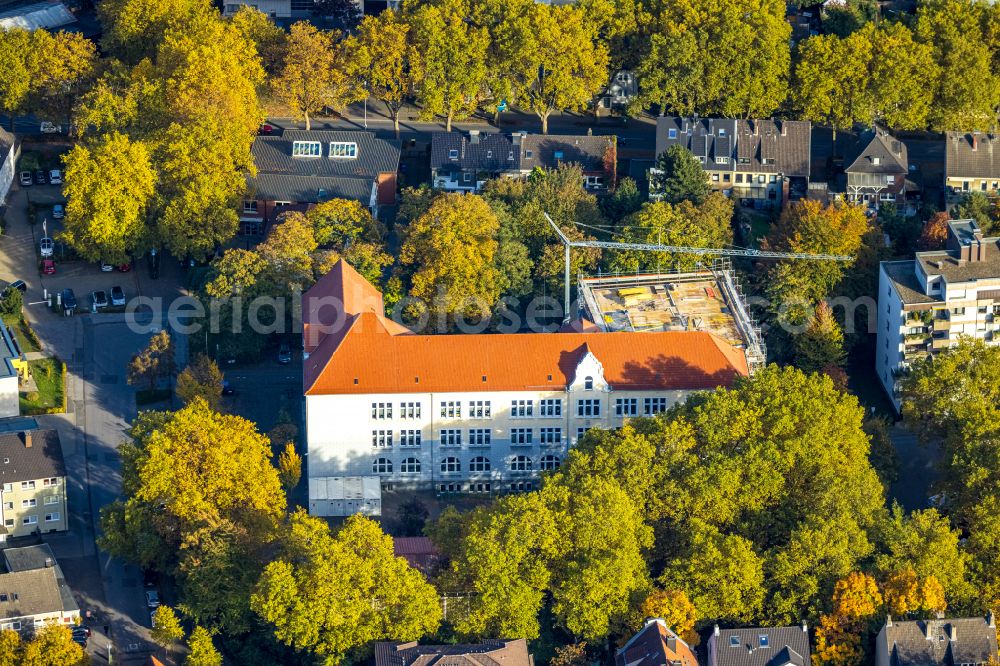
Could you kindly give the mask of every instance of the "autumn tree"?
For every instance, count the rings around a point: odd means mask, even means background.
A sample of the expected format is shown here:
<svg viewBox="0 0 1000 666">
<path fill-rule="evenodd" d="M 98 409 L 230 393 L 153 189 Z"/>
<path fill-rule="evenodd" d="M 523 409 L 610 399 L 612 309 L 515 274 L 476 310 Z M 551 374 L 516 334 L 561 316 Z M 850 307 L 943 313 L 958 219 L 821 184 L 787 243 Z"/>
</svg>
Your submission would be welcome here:
<svg viewBox="0 0 1000 666">
<path fill-rule="evenodd" d="M 246 40 L 254 45 L 260 57 L 264 69 L 269 78 L 279 74 L 283 61 L 287 38 L 286 32 L 278 26 L 263 12 L 249 5 L 240 5 L 236 12 L 229 18 L 232 23 Z"/>
<path fill-rule="evenodd" d="M 419 57 L 410 38 L 410 25 L 396 12 L 383 12 L 377 15 L 368 15 L 363 18 L 356 31 L 348 40 L 345 49 L 351 56 L 351 73 L 357 86 L 385 105 L 398 140 L 400 131 L 399 114 L 402 106 L 415 89 L 415 78 L 420 72 Z"/>
<path fill-rule="evenodd" d="M 298 510 L 288 518 L 278 557 L 267 566 L 251 599 L 252 608 L 266 621 L 274 626 L 275 636 L 279 641 L 300 650 L 307 650 L 330 663 L 343 657 L 352 648 L 377 640 L 415 640 L 437 629 L 442 615 L 436 592 L 420 573 L 393 554 L 392 539 L 383 533 L 377 523 L 360 516 L 351 516 L 335 534 L 331 534 L 325 522 Z"/>
<path fill-rule="evenodd" d="M 61 31 L 54 34 L 46 30 L 37 30 L 31 33 L 35 72 L 33 77 L 30 107 L 36 115 L 66 123 L 70 122 L 73 107 L 78 97 L 90 84 L 95 74 L 98 63 L 96 45 L 80 33 Z"/>
<path fill-rule="evenodd" d="M 367 240 L 381 240 L 381 234 L 377 233 L 376 223 L 368 209 L 356 200 L 334 198 L 320 203 L 307 213 L 307 218 L 313 226 L 313 231 L 316 242 L 320 247 L 329 246 L 341 252 L 363 237 Z"/>
<path fill-rule="evenodd" d="M 35 73 L 32 61 L 31 33 L 26 30 L 16 28 L 0 32 L 0 56 L 5 64 L 0 70 L 0 108 L 10 117 L 11 125 L 9 129 L 13 130 L 14 117 L 22 113 L 27 102 Z"/>
<path fill-rule="evenodd" d="M 92 661 L 82 646 L 75 642 L 69 627 L 56 624 L 47 624 L 36 631 L 32 639 L 23 643 L 19 662 L 20 666 L 88 666 Z"/>
<path fill-rule="evenodd" d="M 294 442 L 288 440 L 285 444 L 278 458 L 278 470 L 282 485 L 287 491 L 294 489 L 299 483 L 301 476 L 301 468 L 302 460 L 300 455 L 296 452 Z"/>
<path fill-rule="evenodd" d="M 794 337 L 795 359 L 796 365 L 805 372 L 817 372 L 832 368 L 841 368 L 846 360 L 843 333 L 827 301 L 820 301 L 804 332 Z"/>
<path fill-rule="evenodd" d="M 19 662 L 18 653 L 21 647 L 21 638 L 19 632 L 9 629 L 4 629 L 0 631 L 0 666 L 18 666 Z"/>
<path fill-rule="evenodd" d="M 153 614 L 151 636 L 155 642 L 163 648 L 168 649 L 178 641 L 184 637 L 184 632 L 179 620 L 172 607 L 162 604 L 156 608 Z"/>
<path fill-rule="evenodd" d="M 211 633 L 203 627 L 196 626 L 189 637 L 188 642 L 188 654 L 184 662 L 185 666 L 222 666 L 223 662 L 222 656 L 215 647 Z"/>
<path fill-rule="evenodd" d="M 207 13 L 210 6 L 203 0 L 109 0 L 98 5 L 98 16 L 103 27 L 102 44 L 105 50 L 128 64 L 133 65 L 154 54 L 170 24 L 182 24 L 199 14 Z"/>
<path fill-rule="evenodd" d="M 412 266 L 409 296 L 420 301 L 422 309 L 437 316 L 433 323 L 439 324 L 442 317 L 450 324 L 459 317 L 472 318 L 488 317 L 500 296 L 495 258 L 497 247 L 496 235 L 499 229 L 499 223 L 494 213 L 481 197 L 450 194 L 436 198 L 428 210 L 407 227 L 399 256 L 402 266 Z"/>
<path fill-rule="evenodd" d="M 211 358 L 204 354 L 200 354 L 177 376 L 176 393 L 186 405 L 197 398 L 203 399 L 211 409 L 217 410 L 222 395 L 223 383 L 223 375 L 218 366 Z"/>
<path fill-rule="evenodd" d="M 279 74 L 272 82 L 272 89 L 276 97 L 288 106 L 295 118 L 304 120 L 306 130 L 311 129 L 311 117 L 325 108 L 340 108 L 358 98 L 359 94 L 347 77 L 346 55 L 335 42 L 336 34 L 321 31 L 305 21 L 299 21 L 291 26 L 286 47 L 283 66 Z"/>
<path fill-rule="evenodd" d="M 151 338 L 146 348 L 134 356 L 129 364 L 127 379 L 130 385 L 145 384 L 148 390 L 154 390 L 159 382 L 165 379 L 169 381 L 176 371 L 176 365 L 173 342 L 168 331 L 162 330 Z"/>
<path fill-rule="evenodd" d="M 66 168 L 64 192 L 67 198 L 64 238 L 68 244 L 88 260 L 124 263 L 131 253 L 144 249 L 149 240 L 147 225 L 147 213 L 155 191 L 156 177 L 147 146 L 130 140 L 126 135 L 112 133 L 98 138 L 90 145 L 78 142 L 65 158 Z"/>
<path fill-rule="evenodd" d="M 930 219 L 925 222 L 917 242 L 918 250 L 923 251 L 944 249 L 948 235 L 948 223 L 951 219 L 951 215 L 944 211 L 936 212 Z"/>
<path fill-rule="evenodd" d="M 655 170 L 651 172 L 650 192 L 652 198 L 665 200 L 669 203 L 678 203 L 682 201 L 691 201 L 699 205 L 711 191 L 707 176 L 700 163 L 691 152 L 679 144 L 671 145 L 664 153 L 657 157 Z"/>
<path fill-rule="evenodd" d="M 660 618 L 681 638 L 693 646 L 697 641 L 697 634 L 694 629 L 697 618 L 697 609 L 681 589 L 665 589 L 655 588 L 648 593 L 640 606 L 638 614 L 632 628 L 637 631 L 641 629 L 646 618 Z"/>
</svg>

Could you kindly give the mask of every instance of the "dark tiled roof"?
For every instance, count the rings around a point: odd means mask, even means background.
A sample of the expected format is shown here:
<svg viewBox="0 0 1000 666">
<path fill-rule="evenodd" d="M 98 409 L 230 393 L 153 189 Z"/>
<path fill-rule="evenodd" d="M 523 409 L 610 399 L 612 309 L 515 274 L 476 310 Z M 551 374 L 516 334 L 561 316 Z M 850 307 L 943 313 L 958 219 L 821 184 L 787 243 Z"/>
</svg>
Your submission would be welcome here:
<svg viewBox="0 0 1000 666">
<path fill-rule="evenodd" d="M 248 195 L 260 200 L 279 201 L 286 201 L 298 203 L 317 203 L 333 198 L 354 199 L 368 205 L 371 197 L 374 178 L 331 177 L 259 173 L 257 177 L 248 179 Z"/>
<path fill-rule="evenodd" d="M 379 642 L 375 644 L 375 666 L 533 666 L 533 658 L 528 652 L 525 639 L 509 640 L 490 639 L 478 644 L 436 645 L 420 645 L 415 642 L 403 643 Z"/>
<path fill-rule="evenodd" d="M 916 254 L 916 261 L 920 262 L 922 269 L 929 275 L 941 275 L 950 283 L 964 282 L 975 280 L 996 278 L 1000 277 L 1000 245 L 994 238 L 988 249 L 987 259 L 980 261 L 960 261 L 958 251 L 939 251 L 921 252 Z"/>
<path fill-rule="evenodd" d="M 664 666 L 668 664 L 679 666 L 699 666 L 692 649 L 659 619 L 650 619 L 645 627 L 636 634 L 615 654 L 615 666 Z"/>
<path fill-rule="evenodd" d="M 885 130 L 880 127 L 873 130 L 867 130 L 860 135 L 853 149 L 853 155 L 846 161 L 851 163 L 844 171 L 850 173 L 895 174 L 908 173 L 908 164 L 907 149 L 905 143 L 893 137 Z"/>
<path fill-rule="evenodd" d="M 1000 134 L 946 132 L 945 167 L 947 177 L 984 178 L 1000 179 Z"/>
<path fill-rule="evenodd" d="M 520 170 L 520 152 L 506 135 L 498 133 L 480 133 L 468 136 L 458 132 L 436 132 L 432 134 L 431 168 L 435 170 L 444 170 L 451 168 L 458 170 L 472 170 L 496 173 Z M 454 150 L 457 157 L 450 157 Z"/>
<path fill-rule="evenodd" d="M 58 433 L 54 430 L 30 431 L 32 447 L 25 447 L 25 433 L 12 433 L 0 434 L 0 483 L 9 483 L 65 476 L 65 468 Z"/>
<path fill-rule="evenodd" d="M 977 664 L 995 660 L 998 654 L 996 629 L 985 617 L 893 622 L 884 626 L 890 666 L 957 666 L 961 664 Z"/>
<path fill-rule="evenodd" d="M 616 137 L 612 136 L 541 135 L 537 134 L 529 134 L 521 137 L 521 170 L 530 171 L 536 167 L 555 168 L 562 164 L 578 164 L 586 171 L 602 171 L 604 158 L 609 146 L 614 144 Z"/>
<path fill-rule="evenodd" d="M 394 173 L 399 169 L 400 151 L 398 142 L 378 138 L 374 133 L 359 131 L 325 131 L 285 130 L 281 135 L 259 136 L 254 141 L 252 152 L 259 174 L 285 174 L 305 176 L 364 178 L 371 180 L 383 173 Z M 321 143 L 322 155 L 318 157 L 292 157 L 292 147 L 294 141 L 315 141 Z M 335 159 L 329 157 L 329 146 L 330 142 L 352 142 L 357 144 L 357 157 L 350 159 Z"/>
<path fill-rule="evenodd" d="M 780 173 L 790 176 L 808 177 L 810 168 L 811 123 L 800 121 L 747 120 L 709 118 L 659 117 L 657 121 L 656 138 L 656 155 L 661 154 L 672 145 L 679 144 L 686 148 L 702 161 L 704 168 L 716 171 L 767 173 Z M 717 158 L 725 158 L 722 163 Z"/>
<path fill-rule="evenodd" d="M 0 594 L 6 593 L 8 599 L 0 601 L 0 619 L 10 619 L 64 611 L 74 611 L 79 609 L 74 605 L 67 607 L 60 591 L 55 571 L 52 567 L 4 574 L 0 574 Z"/>
<path fill-rule="evenodd" d="M 58 587 L 64 610 L 77 610 L 78 608 L 71 590 L 65 580 L 64 575 L 49 545 L 43 543 L 38 545 L 14 548 L 8 548 L 3 551 L 4 561 L 9 572 L 16 572 L 50 568 L 55 572 Z"/>
<path fill-rule="evenodd" d="M 714 647 L 715 659 L 708 666 L 810 666 L 810 650 L 808 633 L 803 626 L 790 627 L 747 628 L 719 630 L 718 634 L 710 637 L 709 651 L 711 655 Z"/>
<path fill-rule="evenodd" d="M 943 303 L 939 298 L 925 294 L 915 273 L 915 260 L 904 260 L 904 261 L 881 262 L 882 269 L 893 284 L 903 304 L 920 304 Z"/>
</svg>

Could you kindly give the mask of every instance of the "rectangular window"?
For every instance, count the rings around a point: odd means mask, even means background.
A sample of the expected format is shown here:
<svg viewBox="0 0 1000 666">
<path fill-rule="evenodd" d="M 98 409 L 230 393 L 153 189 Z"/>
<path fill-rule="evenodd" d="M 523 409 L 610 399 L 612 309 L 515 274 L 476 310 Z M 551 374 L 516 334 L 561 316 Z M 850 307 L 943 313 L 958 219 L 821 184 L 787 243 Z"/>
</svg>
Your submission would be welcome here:
<svg viewBox="0 0 1000 666">
<path fill-rule="evenodd" d="M 490 418 L 491 416 L 491 405 L 490 401 L 469 401 L 469 412 L 468 417 L 477 419 Z"/>
<path fill-rule="evenodd" d="M 529 400 L 513 400 L 511 404 L 511 417 L 520 418 L 533 417 L 533 401 Z"/>
<path fill-rule="evenodd" d="M 719 174 L 715 173 L 713 173 L 711 177 L 711 180 L 714 182 L 718 182 L 719 180 Z"/>
<path fill-rule="evenodd" d="M 533 430 L 529 428 L 512 428 L 510 432 L 510 443 L 513 445 L 530 445 L 533 441 Z"/>
<path fill-rule="evenodd" d="M 444 418 L 461 418 L 461 403 L 458 401 L 442 401 L 440 404 L 440 416 Z"/>
<path fill-rule="evenodd" d="M 966 308 L 964 307 L 956 307 L 951 309 L 951 314 L 956 315 L 964 315 L 965 313 Z"/>
<path fill-rule="evenodd" d="M 419 447 L 421 444 L 421 431 L 414 429 L 400 430 L 400 447 Z"/>
<path fill-rule="evenodd" d="M 581 399 L 577 401 L 577 417 L 599 417 L 601 414 L 599 399 Z"/>
<path fill-rule="evenodd" d="M 460 446 L 462 438 L 460 429 L 442 429 L 440 432 L 440 444 L 443 446 Z"/>
<path fill-rule="evenodd" d="M 44 498 L 44 505 L 53 505 L 59 503 L 59 497 L 55 495 L 51 495 Z"/>
<path fill-rule="evenodd" d="M 35 481 L 24 481 L 26 482 L 21 482 L 21 489 L 24 490 L 31 489 L 35 489 Z"/>
<path fill-rule="evenodd" d="M 404 402 L 400 404 L 400 418 L 405 419 L 417 419 L 421 418 L 421 403 L 417 402 Z"/>
<path fill-rule="evenodd" d="M 53 478 L 45 479 L 43 481 L 43 487 L 57 486 L 59 482 L 58 476 Z"/>
<path fill-rule="evenodd" d="M 669 130 L 668 128 L 668 138 L 672 139 L 676 139 L 678 135 L 678 131 L 674 128 L 670 128 Z"/>
<path fill-rule="evenodd" d="M 7 510 L 13 510 L 14 506 L 13 502 L 5 502 L 4 505 L 4 509 Z"/>
<path fill-rule="evenodd" d="M 36 507 L 37 503 L 36 499 L 26 499 L 21 502 L 22 509 L 23 508 Z"/>
<path fill-rule="evenodd" d="M 777 177 L 774 175 L 770 175 L 769 178 L 769 182 L 774 183 L 777 181 Z"/>
<path fill-rule="evenodd" d="M 255 200 L 244 200 L 243 205 L 243 209 L 244 213 L 256 213 L 258 209 L 258 202 Z"/>
<path fill-rule="evenodd" d="M 376 403 L 374 401 L 371 405 L 371 419 L 384 420 L 392 418 L 392 403 L 384 402 L 380 402 Z"/>
<path fill-rule="evenodd" d="M 491 429 L 469 429 L 469 446 L 489 446 L 491 443 Z"/>
<path fill-rule="evenodd" d="M 651 415 L 665 411 L 667 406 L 665 397 L 654 397 L 652 398 L 644 398 L 643 402 L 644 408 L 644 414 Z"/>
<path fill-rule="evenodd" d="M 561 444 L 562 440 L 562 429 L 559 427 L 543 427 L 540 431 L 540 444 Z"/>
<path fill-rule="evenodd" d="M 603 176 L 585 176 L 585 185 L 588 187 L 603 187 Z"/>
<path fill-rule="evenodd" d="M 23 518 L 22 523 L 25 525 L 32 525 L 37 524 L 38 520 L 36 515 L 30 515 Z"/>
<path fill-rule="evenodd" d="M 330 152 L 329 157 L 336 159 L 352 159 L 357 157 L 357 144 L 353 142 L 330 142 Z"/>
<path fill-rule="evenodd" d="M 14 519 L 5 519 L 5 526 L 8 527 L 14 527 L 15 522 Z"/>
<path fill-rule="evenodd" d="M 544 399 L 540 401 L 540 415 L 543 417 L 559 417 L 562 413 L 562 399 Z"/>
<path fill-rule="evenodd" d="M 45 522 L 56 522 L 61 520 L 61 516 L 59 512 L 53 512 L 45 515 Z"/>
<path fill-rule="evenodd" d="M 638 412 L 637 398 L 617 398 L 615 404 L 615 414 L 620 417 L 627 416 L 636 416 Z"/>
<path fill-rule="evenodd" d="M 3 492 L 12 492 L 12 484 L 10 483 L 5 483 L 3 486 Z"/>
<path fill-rule="evenodd" d="M 392 446 L 392 430 L 372 430 L 372 446 L 376 448 L 388 448 Z"/>
<path fill-rule="evenodd" d="M 721 164 L 728 164 L 729 160 L 728 156 L 717 156 L 716 159 L 716 163 Z"/>
<path fill-rule="evenodd" d="M 578 427 L 577 430 L 577 442 L 581 441 L 586 434 L 591 428 L 589 427 Z"/>
<path fill-rule="evenodd" d="M 761 184 L 765 182 L 765 176 L 763 175 L 758 175 L 757 179 L 758 183 L 762 183 Z"/>
<path fill-rule="evenodd" d="M 725 137 L 726 135 L 726 130 L 723 128 L 719 128 L 718 132 L 718 136 L 721 137 Z"/>
<path fill-rule="evenodd" d="M 321 156 L 321 143 L 317 141 L 294 141 L 292 149 L 292 157 L 317 157 Z"/>
<path fill-rule="evenodd" d="M 743 174 L 736 174 L 736 183 L 743 183 Z"/>
<path fill-rule="evenodd" d="M 890 185 L 894 185 L 895 180 L 894 176 L 890 175 L 886 176 L 886 184 Z"/>
<path fill-rule="evenodd" d="M 723 175 L 723 181 L 728 183 L 731 182 L 731 174 L 727 173 L 726 173 L 724 174 Z"/>
<path fill-rule="evenodd" d="M 450 149 L 449 152 L 449 159 L 453 160 L 457 160 L 459 156 L 459 151 L 456 149 Z"/>
</svg>

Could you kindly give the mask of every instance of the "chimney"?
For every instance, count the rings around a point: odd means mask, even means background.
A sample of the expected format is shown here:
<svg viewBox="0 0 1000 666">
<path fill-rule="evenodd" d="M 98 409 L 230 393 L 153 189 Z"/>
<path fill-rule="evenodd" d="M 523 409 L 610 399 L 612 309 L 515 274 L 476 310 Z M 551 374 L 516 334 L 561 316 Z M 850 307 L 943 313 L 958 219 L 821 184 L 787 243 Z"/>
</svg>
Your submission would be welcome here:
<svg viewBox="0 0 1000 666">
<path fill-rule="evenodd" d="M 670 635 L 666 640 L 666 645 L 668 649 L 672 652 L 676 653 L 677 649 L 677 637 L 674 635 Z"/>
<path fill-rule="evenodd" d="M 987 622 L 989 627 L 994 629 L 996 625 L 995 620 L 994 614 L 990 610 L 987 615 Z"/>
<path fill-rule="evenodd" d="M 939 610 L 937 611 L 936 612 L 936 617 L 938 620 L 942 620 L 946 617 L 944 611 Z"/>
<path fill-rule="evenodd" d="M 54 566 L 54 562 L 52 558 L 47 557 L 45 560 L 45 568 L 51 568 Z"/>
<path fill-rule="evenodd" d="M 973 133 L 971 140 L 971 147 L 972 151 L 977 151 L 978 147 L 978 138 L 977 133 Z"/>
<path fill-rule="evenodd" d="M 713 635 L 717 637 L 720 635 L 720 629 L 718 624 L 715 624 L 713 630 Z"/>
<path fill-rule="evenodd" d="M 886 627 L 892 627 L 893 625 L 891 615 L 887 615 L 886 620 Z"/>
<path fill-rule="evenodd" d="M 474 145 L 479 143 L 480 139 L 480 130 L 470 130 L 469 133 L 470 139 L 470 143 Z"/>
<path fill-rule="evenodd" d="M 808 626 L 807 622 L 804 618 L 801 622 L 801 628 L 803 632 L 808 632 Z"/>
<path fill-rule="evenodd" d="M 787 121 L 781 121 L 780 124 L 780 133 L 782 137 L 787 136 Z"/>
<path fill-rule="evenodd" d="M 33 442 L 33 438 L 31 430 L 24 432 L 24 438 L 25 448 L 32 448 Z"/>
</svg>

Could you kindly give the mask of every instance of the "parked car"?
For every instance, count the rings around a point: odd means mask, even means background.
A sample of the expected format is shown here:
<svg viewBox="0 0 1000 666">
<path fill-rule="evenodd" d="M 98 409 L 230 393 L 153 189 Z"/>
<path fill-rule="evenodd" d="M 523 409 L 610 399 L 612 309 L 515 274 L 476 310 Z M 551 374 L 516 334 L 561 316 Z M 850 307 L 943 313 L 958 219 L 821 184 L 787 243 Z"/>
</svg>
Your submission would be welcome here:
<svg viewBox="0 0 1000 666">
<path fill-rule="evenodd" d="M 232 396 L 236 394 L 236 390 L 229 382 L 224 380 L 222 383 L 222 396 Z"/>
<path fill-rule="evenodd" d="M 160 604 L 158 593 L 156 590 L 147 589 L 145 592 L 147 607 L 153 609 L 157 608 Z"/>
<path fill-rule="evenodd" d="M 51 238 L 47 237 L 43 237 L 40 241 L 40 255 L 44 258 L 51 257 L 54 252 L 54 242 Z"/>
<path fill-rule="evenodd" d="M 259 133 L 262 135 L 269 135 L 273 133 L 273 127 L 268 124 L 263 124 L 260 126 Z"/>
<path fill-rule="evenodd" d="M 46 173 L 42 170 L 37 170 L 35 173 L 35 183 L 42 185 L 46 184 Z"/>
<path fill-rule="evenodd" d="M 18 279 L 10 283 L 5 289 L 16 289 L 22 292 L 22 293 L 26 292 L 26 283 L 22 280 Z"/>
<path fill-rule="evenodd" d="M 94 311 L 108 307 L 108 300 L 106 292 L 102 290 L 97 290 L 92 293 L 92 302 Z"/>
<path fill-rule="evenodd" d="M 85 635 L 81 634 L 74 633 L 72 636 L 72 641 L 77 644 L 86 649 L 87 645 L 89 641 L 89 637 Z"/>
<path fill-rule="evenodd" d="M 54 260 L 50 259 L 43 259 L 41 265 L 41 270 L 42 274 L 47 275 L 52 275 L 56 273 L 56 266 Z"/>
<path fill-rule="evenodd" d="M 42 121 L 40 124 L 40 132 L 44 134 L 51 134 L 60 133 L 62 130 L 61 126 L 48 121 Z"/>
<path fill-rule="evenodd" d="M 63 205 L 59 204 L 53 204 L 52 214 L 54 219 L 62 219 L 64 216 L 64 209 Z"/>
<path fill-rule="evenodd" d="M 33 179 L 31 171 L 21 171 L 20 174 L 20 182 L 21 186 L 25 187 L 33 185 Z"/>
<path fill-rule="evenodd" d="M 120 272 L 125 273 L 130 272 L 132 268 L 131 263 L 125 263 L 117 266 L 116 269 Z"/>
<path fill-rule="evenodd" d="M 114 270 L 114 266 L 106 261 L 102 261 L 100 267 L 101 272 L 111 272 Z"/>
<path fill-rule="evenodd" d="M 61 171 L 57 169 L 50 170 L 49 179 L 50 184 L 55 185 L 62 185 L 62 180 Z"/>
<path fill-rule="evenodd" d="M 63 310 L 67 313 L 71 313 L 76 310 L 78 304 L 74 292 L 71 288 L 65 288 L 61 294 L 61 299 Z"/>
<path fill-rule="evenodd" d="M 81 635 L 89 638 L 93 634 L 89 626 L 83 625 L 77 625 L 72 627 L 72 632 L 74 636 Z"/>
<path fill-rule="evenodd" d="M 126 303 L 124 291 L 121 286 L 113 286 L 110 292 L 111 302 L 111 306 L 124 306 Z"/>
<path fill-rule="evenodd" d="M 278 362 L 281 364 L 287 364 L 291 362 L 291 351 L 289 345 L 286 343 L 282 343 L 279 348 L 278 355 Z"/>
<path fill-rule="evenodd" d="M 150 626 L 155 629 L 157 627 L 155 619 L 156 611 L 154 608 L 153 610 L 151 610 L 149 615 L 150 619 Z"/>
</svg>

